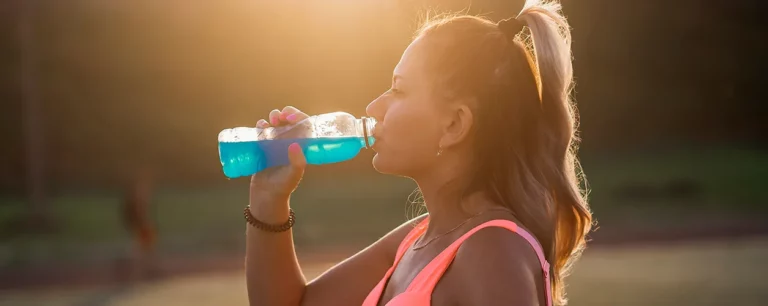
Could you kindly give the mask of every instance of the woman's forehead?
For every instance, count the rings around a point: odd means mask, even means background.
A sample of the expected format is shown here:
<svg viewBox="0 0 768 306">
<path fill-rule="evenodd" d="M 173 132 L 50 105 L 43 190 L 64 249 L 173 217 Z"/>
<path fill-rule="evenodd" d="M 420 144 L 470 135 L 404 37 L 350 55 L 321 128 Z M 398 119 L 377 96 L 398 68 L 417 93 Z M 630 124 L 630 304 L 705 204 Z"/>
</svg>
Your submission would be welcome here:
<svg viewBox="0 0 768 306">
<path fill-rule="evenodd" d="M 393 82 L 395 78 L 405 78 L 409 79 L 421 77 L 424 72 L 423 70 L 427 52 L 424 52 L 424 41 L 420 36 L 410 44 L 403 53 L 399 62 L 395 68 L 393 74 Z"/>
</svg>

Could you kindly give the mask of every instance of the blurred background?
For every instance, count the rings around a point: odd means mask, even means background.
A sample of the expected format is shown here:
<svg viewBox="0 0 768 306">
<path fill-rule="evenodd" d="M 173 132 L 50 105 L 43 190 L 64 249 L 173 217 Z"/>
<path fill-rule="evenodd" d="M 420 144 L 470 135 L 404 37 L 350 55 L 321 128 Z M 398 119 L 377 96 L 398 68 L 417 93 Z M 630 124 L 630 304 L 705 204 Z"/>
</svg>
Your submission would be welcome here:
<svg viewBox="0 0 768 306">
<path fill-rule="evenodd" d="M 426 7 L 439 11 L 467 11 L 497 20 L 515 15 L 522 7 L 523 0 L 379 0 L 239 1 L 18 0 L 0 2 L 0 305 L 247 305 L 243 268 L 245 224 L 241 212 L 247 201 L 247 179 L 226 180 L 219 163 L 216 136 L 221 129 L 253 125 L 273 109 L 291 104 L 311 114 L 343 110 L 361 116 L 367 103 L 389 88 L 392 71 Z M 768 192 L 768 109 L 765 92 L 768 46 L 763 1 L 649 0 L 561 0 L 573 29 L 576 85 L 575 97 L 581 114 L 581 157 L 590 188 L 589 199 L 598 223 L 588 249 L 569 281 L 570 305 L 768 305 L 768 288 L 761 276 L 768 270 Z M 413 181 L 376 174 L 370 164 L 372 153 L 367 150 L 350 162 L 310 168 L 292 203 L 299 219 L 293 234 L 308 279 L 370 243 L 416 213 Z"/>
</svg>

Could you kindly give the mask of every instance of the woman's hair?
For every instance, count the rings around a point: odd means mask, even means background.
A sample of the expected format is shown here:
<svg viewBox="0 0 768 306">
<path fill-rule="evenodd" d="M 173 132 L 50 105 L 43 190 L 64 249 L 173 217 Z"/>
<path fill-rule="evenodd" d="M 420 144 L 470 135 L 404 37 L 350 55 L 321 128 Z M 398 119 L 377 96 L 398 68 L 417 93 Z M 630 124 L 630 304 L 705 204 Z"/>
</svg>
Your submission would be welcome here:
<svg viewBox="0 0 768 306">
<path fill-rule="evenodd" d="M 469 16 L 450 16 L 427 21 L 417 33 L 417 37 L 424 41 L 430 55 L 425 64 L 435 78 L 434 89 L 449 99 L 468 99 L 474 101 L 473 154 L 470 179 L 465 192 L 480 191 L 512 210 L 518 220 L 536 236 L 545 249 L 547 259 L 552 265 L 553 300 L 560 305 L 566 304 L 563 279 L 585 246 L 585 235 L 592 227 L 592 216 L 580 184 L 583 178 L 576 155 L 578 139 L 576 109 L 570 97 L 573 75 L 572 69 L 570 29 L 558 3 L 528 0 L 514 22 L 519 22 L 530 29 L 530 35 L 503 32 L 497 24 L 481 17 Z"/>
</svg>

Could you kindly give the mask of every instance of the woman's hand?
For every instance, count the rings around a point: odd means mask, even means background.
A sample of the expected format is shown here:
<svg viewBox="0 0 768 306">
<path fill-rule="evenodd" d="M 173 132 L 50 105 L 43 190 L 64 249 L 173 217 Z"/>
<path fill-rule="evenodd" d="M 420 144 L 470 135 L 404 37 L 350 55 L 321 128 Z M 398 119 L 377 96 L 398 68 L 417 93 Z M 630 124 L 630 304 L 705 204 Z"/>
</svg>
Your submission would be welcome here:
<svg viewBox="0 0 768 306">
<path fill-rule="evenodd" d="M 289 146 L 288 152 L 290 165 L 272 167 L 259 172 L 252 176 L 250 185 L 251 209 L 255 215 L 258 210 L 260 215 L 266 219 L 272 219 L 269 212 L 273 211 L 272 207 L 263 207 L 280 203 L 286 203 L 292 193 L 297 187 L 303 175 L 306 164 L 306 160 L 301 148 L 296 142 Z M 293 124 L 308 118 L 308 115 L 291 106 L 286 106 L 282 111 L 276 109 L 270 112 L 268 120 L 262 119 L 258 121 L 257 127 L 261 128 L 278 127 Z M 267 213 L 267 217 L 262 215 Z"/>
</svg>

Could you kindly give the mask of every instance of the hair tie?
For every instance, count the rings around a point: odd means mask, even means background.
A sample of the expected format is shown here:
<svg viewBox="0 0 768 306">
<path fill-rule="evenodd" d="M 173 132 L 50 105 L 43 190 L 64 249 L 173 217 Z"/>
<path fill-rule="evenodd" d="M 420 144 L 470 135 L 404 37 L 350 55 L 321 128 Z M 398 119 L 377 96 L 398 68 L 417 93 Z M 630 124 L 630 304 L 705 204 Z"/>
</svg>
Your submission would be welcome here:
<svg viewBox="0 0 768 306">
<path fill-rule="evenodd" d="M 525 24 L 519 20 L 513 17 L 501 20 L 497 23 L 497 27 L 506 35 L 511 38 L 515 37 L 515 36 L 522 31 Z"/>
</svg>

